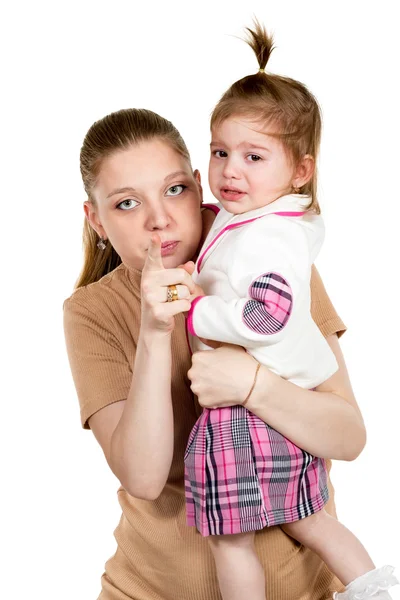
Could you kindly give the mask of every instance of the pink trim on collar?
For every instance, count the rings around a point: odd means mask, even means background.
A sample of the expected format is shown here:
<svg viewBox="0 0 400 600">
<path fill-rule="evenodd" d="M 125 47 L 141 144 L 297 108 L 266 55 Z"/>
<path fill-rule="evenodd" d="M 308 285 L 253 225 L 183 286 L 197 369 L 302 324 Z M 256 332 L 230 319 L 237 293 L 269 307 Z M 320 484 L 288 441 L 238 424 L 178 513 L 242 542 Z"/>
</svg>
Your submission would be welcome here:
<svg viewBox="0 0 400 600">
<path fill-rule="evenodd" d="M 266 215 L 262 215 L 249 220 L 235 223 L 227 226 L 215 237 L 202 254 L 199 258 L 197 262 L 196 268 L 198 273 L 200 272 L 201 266 L 205 256 L 209 250 L 214 244 L 225 232 L 243 225 L 254 221 L 269 215 L 271 214 L 275 214 L 279 216 L 287 216 L 291 217 L 300 216 L 304 215 L 306 211 L 302 212 L 286 211 L 281 212 L 267 213 Z"/>
<path fill-rule="evenodd" d="M 202 203 L 201 208 L 207 208 L 211 210 L 217 215 L 220 211 L 220 209 L 217 205 L 209 203 L 207 204 L 203 204 Z"/>
<path fill-rule="evenodd" d="M 297 211 L 281 211 L 283 212 L 279 212 L 269 213 L 271 214 L 275 214 L 281 216 L 290 216 L 288 217 L 300 216 L 304 215 L 307 211 L 301 211 L 303 212 Z"/>
</svg>

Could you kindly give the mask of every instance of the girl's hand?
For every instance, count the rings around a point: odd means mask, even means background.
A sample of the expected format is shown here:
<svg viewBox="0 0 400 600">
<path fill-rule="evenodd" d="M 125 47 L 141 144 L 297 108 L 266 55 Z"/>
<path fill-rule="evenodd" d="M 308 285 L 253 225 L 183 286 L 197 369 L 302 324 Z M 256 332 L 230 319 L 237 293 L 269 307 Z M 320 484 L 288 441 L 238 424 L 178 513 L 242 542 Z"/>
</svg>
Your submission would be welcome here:
<svg viewBox="0 0 400 600">
<path fill-rule="evenodd" d="M 192 355 L 192 366 L 188 373 L 193 393 L 197 395 L 199 403 L 202 407 L 209 408 L 225 407 L 243 403 L 248 394 L 254 381 L 255 369 L 255 360 L 241 346 L 223 345 L 217 349 L 208 351 L 197 352 Z"/>
<path fill-rule="evenodd" d="M 199 296 L 204 296 L 205 294 L 204 290 L 199 286 L 195 283 L 195 291 L 193 295 L 189 297 L 189 300 L 192 301 Z M 192 261 L 188 261 L 188 262 L 179 266 L 184 269 L 191 275 L 193 274 L 195 267 L 195 263 Z M 213 348 L 218 348 L 223 344 L 217 341 L 200 338 L 203 343 Z M 206 212 L 211 212 L 210 210 Z"/>
<path fill-rule="evenodd" d="M 151 239 L 145 264 L 142 272 L 141 285 L 141 308 L 142 316 L 141 327 L 143 332 L 171 333 L 174 327 L 174 316 L 180 313 L 188 311 L 191 303 L 189 299 L 190 295 L 195 293 L 195 285 L 187 271 L 183 268 L 165 269 L 162 262 L 161 251 L 161 240 L 156 233 Z M 179 299 L 172 302 L 167 302 L 168 285 L 176 285 Z"/>
<path fill-rule="evenodd" d="M 197 297 L 206 295 L 204 291 L 200 286 L 193 282 L 194 290 L 191 294 L 189 299 L 192 301 Z M 179 266 L 183 269 L 190 275 L 192 275 L 194 271 L 195 267 L 195 263 L 193 261 L 189 261 L 184 264 Z"/>
<path fill-rule="evenodd" d="M 193 282 L 193 291 L 189 297 L 189 301 L 192 303 L 197 297 L 205 296 L 205 292 L 200 286 Z M 195 264 L 193 261 L 189 261 L 179 267 L 183 269 L 191 276 L 193 273 L 195 268 Z M 213 347 L 218 347 L 219 343 L 218 342 L 202 340 L 205 343 Z M 187 316 L 187 313 L 184 314 Z"/>
</svg>

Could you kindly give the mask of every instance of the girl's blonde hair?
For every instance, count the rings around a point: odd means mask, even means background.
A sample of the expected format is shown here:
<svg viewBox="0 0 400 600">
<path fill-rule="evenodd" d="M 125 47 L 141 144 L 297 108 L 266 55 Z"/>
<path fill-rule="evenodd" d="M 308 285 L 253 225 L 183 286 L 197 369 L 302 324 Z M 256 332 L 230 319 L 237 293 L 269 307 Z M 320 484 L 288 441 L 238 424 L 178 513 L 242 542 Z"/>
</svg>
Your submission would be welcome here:
<svg viewBox="0 0 400 600">
<path fill-rule="evenodd" d="M 283 143 L 295 165 L 308 153 L 315 159 L 315 169 L 312 179 L 298 191 L 311 196 L 309 207 L 319 214 L 320 210 L 317 198 L 317 170 L 316 165 L 319 151 L 321 132 L 321 118 L 320 109 L 316 99 L 302 83 L 292 79 L 264 72 L 274 46 L 272 36 L 267 34 L 265 28 L 255 19 L 254 30 L 247 28 L 248 36 L 245 40 L 253 50 L 259 63 L 260 71 L 255 74 L 247 76 L 237 81 L 225 92 L 212 112 L 210 125 L 211 129 L 218 126 L 230 116 L 245 116 L 269 129 L 268 133 L 278 137 Z"/>
<path fill-rule="evenodd" d="M 190 163 L 190 156 L 184 141 L 178 131 L 170 121 L 149 110 L 130 108 L 111 113 L 93 124 L 88 131 L 84 139 L 80 154 L 80 169 L 85 190 L 89 201 L 96 206 L 93 190 L 104 160 L 115 152 L 128 149 L 132 145 L 157 138 L 167 143 Z M 121 259 L 108 239 L 105 251 L 100 249 L 96 246 L 100 239 L 85 217 L 83 232 L 84 264 L 74 289 L 94 282 L 113 270 L 121 263 Z"/>
</svg>

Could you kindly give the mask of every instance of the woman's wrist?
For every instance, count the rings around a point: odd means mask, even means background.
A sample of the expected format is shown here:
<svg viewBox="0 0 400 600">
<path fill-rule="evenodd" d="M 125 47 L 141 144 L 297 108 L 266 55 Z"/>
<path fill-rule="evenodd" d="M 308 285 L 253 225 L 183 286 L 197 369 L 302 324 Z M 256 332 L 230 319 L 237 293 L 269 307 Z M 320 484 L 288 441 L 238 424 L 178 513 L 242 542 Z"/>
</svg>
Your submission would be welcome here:
<svg viewBox="0 0 400 600">
<path fill-rule="evenodd" d="M 163 347 L 163 345 L 167 346 L 171 346 L 171 341 L 172 331 L 163 331 L 152 329 L 147 329 L 146 327 L 142 327 L 139 335 L 139 339 L 138 343 L 140 343 L 145 347 L 152 349 L 159 346 Z"/>
<path fill-rule="evenodd" d="M 270 395 L 274 377 L 278 377 L 274 373 L 264 366 L 257 363 L 259 366 L 258 372 L 254 371 L 254 378 L 249 389 L 250 394 L 246 403 L 246 398 L 244 398 L 242 404 L 245 403 L 246 408 L 250 411 L 256 413 L 261 405 L 265 409 L 268 402 L 268 398 Z"/>
<path fill-rule="evenodd" d="M 261 365 L 262 364 L 254 362 L 256 365 L 254 377 L 250 390 L 245 398 L 242 402 L 242 406 L 246 406 L 248 403 L 251 397 L 257 382 L 258 375 Z"/>
</svg>

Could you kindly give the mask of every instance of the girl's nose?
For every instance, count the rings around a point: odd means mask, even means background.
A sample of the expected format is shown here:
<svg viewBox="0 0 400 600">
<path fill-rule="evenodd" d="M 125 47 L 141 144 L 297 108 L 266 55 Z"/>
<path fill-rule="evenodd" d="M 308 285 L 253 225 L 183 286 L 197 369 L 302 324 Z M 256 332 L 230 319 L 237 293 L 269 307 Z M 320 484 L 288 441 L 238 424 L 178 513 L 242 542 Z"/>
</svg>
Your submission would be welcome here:
<svg viewBox="0 0 400 600">
<path fill-rule="evenodd" d="M 226 179 L 230 179 L 234 178 L 236 179 L 240 178 L 240 170 L 238 165 L 234 158 L 230 157 L 229 157 L 224 161 L 224 165 L 223 174 Z"/>
</svg>

